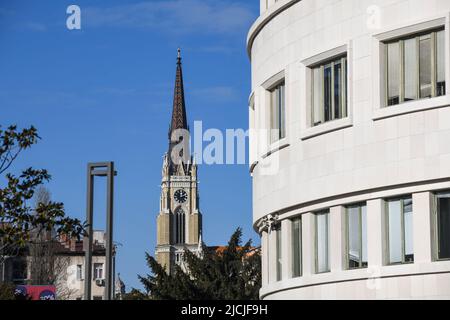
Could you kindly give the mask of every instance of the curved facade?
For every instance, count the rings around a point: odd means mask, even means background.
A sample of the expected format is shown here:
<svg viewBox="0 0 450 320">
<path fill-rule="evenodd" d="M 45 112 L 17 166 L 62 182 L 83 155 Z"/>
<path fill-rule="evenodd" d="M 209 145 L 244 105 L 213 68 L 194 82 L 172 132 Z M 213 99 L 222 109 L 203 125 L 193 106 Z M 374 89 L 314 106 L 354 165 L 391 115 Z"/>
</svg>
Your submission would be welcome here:
<svg viewBox="0 0 450 320">
<path fill-rule="evenodd" d="M 263 267 L 263 285 L 260 294 L 263 299 L 379 299 L 450 298 L 450 2 L 446 0 L 278 0 L 261 0 L 261 14 L 249 31 L 248 48 L 252 69 L 252 93 L 250 99 L 250 153 L 253 182 L 253 219 L 255 228 L 261 236 Z"/>
</svg>

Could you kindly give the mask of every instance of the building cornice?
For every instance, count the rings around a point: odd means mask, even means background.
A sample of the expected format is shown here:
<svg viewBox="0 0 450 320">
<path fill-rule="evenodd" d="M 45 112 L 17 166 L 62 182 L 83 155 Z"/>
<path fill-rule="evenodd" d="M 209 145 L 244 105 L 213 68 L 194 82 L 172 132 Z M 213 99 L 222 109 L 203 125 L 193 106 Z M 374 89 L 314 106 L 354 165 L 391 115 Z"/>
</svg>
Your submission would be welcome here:
<svg viewBox="0 0 450 320">
<path fill-rule="evenodd" d="M 249 31 L 247 38 L 247 51 L 250 61 L 251 59 L 251 51 L 254 41 L 256 37 L 259 33 L 271 20 L 284 11 L 302 0 L 282 0 L 277 2 L 264 13 L 254 22 Z"/>
</svg>

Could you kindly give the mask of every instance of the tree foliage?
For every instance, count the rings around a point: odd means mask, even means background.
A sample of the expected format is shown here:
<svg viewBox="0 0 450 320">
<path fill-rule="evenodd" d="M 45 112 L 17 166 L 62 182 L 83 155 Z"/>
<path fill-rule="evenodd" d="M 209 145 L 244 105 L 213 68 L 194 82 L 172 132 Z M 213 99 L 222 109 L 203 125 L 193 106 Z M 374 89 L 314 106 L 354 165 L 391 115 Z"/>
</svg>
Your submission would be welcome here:
<svg viewBox="0 0 450 320">
<path fill-rule="evenodd" d="M 3 131 L 0 125 L 0 174 L 2 174 L 12 165 L 13 161 L 17 158 L 21 151 L 29 148 L 39 140 L 40 138 L 37 133 L 37 129 L 32 126 L 30 128 L 19 131 L 17 130 L 17 126 L 13 125 L 4 130 Z"/>
<path fill-rule="evenodd" d="M 18 176 L 8 173 L 6 175 L 6 182 L 0 190 L 0 257 L 7 255 L 12 255 L 12 251 L 25 247 L 32 239 L 32 235 L 38 234 L 44 231 L 56 231 L 56 234 L 65 234 L 69 236 L 78 237 L 84 233 L 85 227 L 78 219 L 73 219 L 65 215 L 64 207 L 62 203 L 49 201 L 45 203 L 41 203 L 35 208 L 31 207 L 30 203 L 38 187 L 52 178 L 46 169 L 38 169 L 28 168 Z M 16 126 L 11 126 L 4 131 L 0 126 L 0 174 L 5 173 L 11 166 L 14 161 L 22 151 L 29 148 L 40 139 L 35 128 L 33 127 L 19 131 Z"/>
<path fill-rule="evenodd" d="M 159 300 L 256 300 L 259 296 L 259 289 L 261 285 L 261 266 L 259 249 L 253 248 L 250 240 L 242 246 L 242 231 L 239 227 L 234 233 L 225 248 L 218 250 L 204 246 L 200 257 L 186 249 L 185 254 L 185 262 L 188 271 L 186 273 L 181 267 L 176 266 L 171 274 L 167 274 L 164 268 L 150 255 L 146 254 L 147 263 L 152 271 L 152 275 L 138 276 L 147 291 L 148 298 Z"/>
</svg>

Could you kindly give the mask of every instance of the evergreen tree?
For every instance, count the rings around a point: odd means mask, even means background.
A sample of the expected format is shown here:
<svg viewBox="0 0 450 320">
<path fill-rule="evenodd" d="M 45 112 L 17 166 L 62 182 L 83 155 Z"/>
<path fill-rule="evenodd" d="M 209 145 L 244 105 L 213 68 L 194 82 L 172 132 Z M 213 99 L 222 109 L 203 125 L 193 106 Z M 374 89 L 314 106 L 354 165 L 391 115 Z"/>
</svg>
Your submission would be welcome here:
<svg viewBox="0 0 450 320">
<path fill-rule="evenodd" d="M 188 271 L 184 272 L 181 267 L 176 266 L 171 274 L 167 274 L 164 268 L 150 255 L 146 254 L 147 263 L 152 271 L 152 275 L 138 276 L 145 288 L 149 299 L 165 300 L 258 300 L 261 283 L 261 265 L 259 249 L 252 247 L 251 240 L 242 246 L 242 231 L 239 227 L 234 233 L 228 243 L 227 247 L 215 249 L 204 246 L 202 255 L 198 256 L 187 249 L 185 253 L 185 261 Z"/>
</svg>

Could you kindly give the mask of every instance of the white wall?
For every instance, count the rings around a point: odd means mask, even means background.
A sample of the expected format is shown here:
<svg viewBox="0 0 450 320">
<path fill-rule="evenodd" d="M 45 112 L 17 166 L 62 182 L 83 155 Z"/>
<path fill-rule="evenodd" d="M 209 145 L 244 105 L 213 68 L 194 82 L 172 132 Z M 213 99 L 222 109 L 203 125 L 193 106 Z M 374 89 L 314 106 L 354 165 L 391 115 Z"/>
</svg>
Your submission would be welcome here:
<svg viewBox="0 0 450 320">
<path fill-rule="evenodd" d="M 450 95 L 390 108 L 381 108 L 380 69 L 380 42 L 390 36 L 425 29 L 431 25 L 440 24 L 446 27 L 446 70 L 447 92 L 450 93 L 450 37 L 449 26 L 450 0 L 313 0 L 289 1 L 283 0 L 269 7 L 254 24 L 249 33 L 249 49 L 252 67 L 252 91 L 255 103 L 255 111 L 250 112 L 250 125 L 252 129 L 267 129 L 268 117 L 268 101 L 264 84 L 275 75 L 284 72 L 286 87 L 287 138 L 277 144 L 269 145 L 267 139 L 257 139 L 257 133 L 251 136 L 251 159 L 258 162 L 253 171 L 253 218 L 256 229 L 263 217 L 279 212 L 281 221 L 293 215 L 304 214 L 324 208 L 338 207 L 356 201 L 368 201 L 368 220 L 377 225 L 377 231 L 369 231 L 369 258 L 374 266 L 382 264 L 382 255 L 376 241 L 381 239 L 380 201 L 386 197 L 404 194 L 414 194 L 414 205 L 428 214 L 430 209 L 423 195 L 434 190 L 450 188 Z M 308 62 L 321 58 L 323 54 L 341 48 L 347 49 L 349 70 L 349 118 L 312 128 L 308 124 L 309 101 Z M 439 279 L 439 275 L 415 276 L 413 280 L 397 279 L 399 287 L 397 295 L 382 289 L 372 292 L 362 284 L 343 284 L 341 289 L 337 290 L 336 284 L 284 292 L 286 288 L 320 282 L 354 279 L 357 275 L 367 279 L 367 270 L 360 272 L 332 270 L 331 274 L 306 276 L 301 279 L 287 279 L 281 283 L 274 283 L 264 286 L 261 292 L 271 298 L 282 297 L 336 297 L 347 290 L 354 290 L 353 295 L 344 293 L 342 297 L 356 297 L 356 293 L 364 292 L 363 296 L 375 298 L 395 298 L 427 295 L 426 286 L 433 281 L 440 283 L 447 278 Z M 449 263 L 432 263 L 429 233 L 429 215 L 415 218 L 415 241 L 418 259 L 414 265 L 382 271 L 384 285 L 395 286 L 390 274 L 398 272 L 408 279 L 407 275 L 426 269 L 430 272 L 449 272 Z M 278 164 L 278 169 L 267 175 L 267 163 Z M 436 288 L 439 297 L 449 297 L 449 292 L 444 288 Z M 285 148 L 266 157 L 267 153 L 281 146 Z M 408 291 L 403 283 L 416 281 Z M 286 6 L 286 10 L 273 15 L 274 11 Z M 339 236 L 342 229 L 336 228 L 333 234 Z M 280 290 L 276 295 L 269 292 Z M 420 239 L 427 239 L 424 245 Z"/>
<path fill-rule="evenodd" d="M 61 276 L 60 283 L 56 285 L 57 289 L 57 299 L 74 300 L 78 298 L 84 299 L 84 289 L 85 281 L 84 276 L 85 268 L 84 264 L 85 256 L 70 256 L 66 274 L 65 278 Z M 98 286 L 95 281 L 96 280 L 91 280 L 91 286 L 92 298 L 97 296 L 103 298 L 104 294 L 104 286 Z M 92 269 L 94 264 L 95 263 L 103 263 L 103 277 L 105 274 L 105 267 L 106 260 L 105 256 L 92 256 Z M 83 265 L 83 279 L 81 280 L 77 279 L 77 265 Z M 94 268 L 92 270 L 92 274 L 94 277 Z"/>
</svg>

